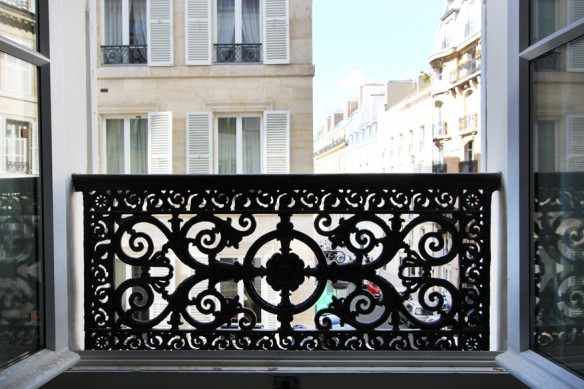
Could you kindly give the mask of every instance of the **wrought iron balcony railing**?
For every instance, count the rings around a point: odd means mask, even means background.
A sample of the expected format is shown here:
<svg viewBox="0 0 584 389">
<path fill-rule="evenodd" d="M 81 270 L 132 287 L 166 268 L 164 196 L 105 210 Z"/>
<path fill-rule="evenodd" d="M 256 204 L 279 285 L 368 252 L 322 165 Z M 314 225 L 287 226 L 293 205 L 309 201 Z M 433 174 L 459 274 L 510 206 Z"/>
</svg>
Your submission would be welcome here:
<svg viewBox="0 0 584 389">
<path fill-rule="evenodd" d="M 216 63 L 257 63 L 261 62 L 261 44 L 215 44 L 216 52 Z"/>
<path fill-rule="evenodd" d="M 459 118 L 459 131 L 462 133 L 479 130 L 478 129 L 478 113 L 473 113 L 475 114 L 471 114 L 463 116 Z"/>
<path fill-rule="evenodd" d="M 359 175 L 115 176 L 73 175 L 74 188 L 83 193 L 84 221 L 85 311 L 85 348 L 89 350 L 489 350 L 490 195 L 500 187 L 500 174 L 438 176 L 430 174 L 406 175 L 365 174 Z"/>
<path fill-rule="evenodd" d="M 433 138 L 436 139 L 448 137 L 448 127 L 447 122 L 436 122 L 432 124 L 433 132 Z"/>
<path fill-rule="evenodd" d="M 440 164 L 433 164 L 432 167 L 432 172 L 435 173 L 446 173 L 447 171 L 447 165 L 443 163 L 438 163 Z"/>
<path fill-rule="evenodd" d="M 148 60 L 147 51 L 147 45 L 108 45 L 106 46 L 102 46 L 102 64 L 106 65 L 119 64 L 147 64 Z"/>
<path fill-rule="evenodd" d="M 477 172 L 478 170 L 478 161 L 476 160 L 466 160 L 468 161 L 463 161 L 459 162 L 459 172 L 464 173 L 470 173 Z"/>
</svg>

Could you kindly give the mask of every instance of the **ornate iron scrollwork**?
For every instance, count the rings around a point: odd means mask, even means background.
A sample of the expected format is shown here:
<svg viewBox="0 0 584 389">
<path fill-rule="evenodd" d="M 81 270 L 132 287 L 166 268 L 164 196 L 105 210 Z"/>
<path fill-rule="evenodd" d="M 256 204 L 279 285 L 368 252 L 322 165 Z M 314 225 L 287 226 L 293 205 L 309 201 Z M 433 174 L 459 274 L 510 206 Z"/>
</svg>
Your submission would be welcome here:
<svg viewBox="0 0 584 389">
<path fill-rule="evenodd" d="M 86 296 L 85 294 L 85 349 L 239 350 L 488 350 L 489 333 L 490 197 L 499 184 L 499 175 L 472 175 L 246 176 L 73 176 L 75 187 L 84 193 Z M 330 288 L 344 291 L 324 300 Z M 456 275 L 445 278 L 440 270 L 448 268 Z"/>
<path fill-rule="evenodd" d="M 567 355 L 580 351 L 584 341 L 584 199 L 583 173 L 536 173 L 534 205 L 533 260 L 534 281 L 532 290 L 535 300 L 534 312 L 535 316 L 534 329 L 534 346 L 541 350 L 563 349 Z"/>
</svg>

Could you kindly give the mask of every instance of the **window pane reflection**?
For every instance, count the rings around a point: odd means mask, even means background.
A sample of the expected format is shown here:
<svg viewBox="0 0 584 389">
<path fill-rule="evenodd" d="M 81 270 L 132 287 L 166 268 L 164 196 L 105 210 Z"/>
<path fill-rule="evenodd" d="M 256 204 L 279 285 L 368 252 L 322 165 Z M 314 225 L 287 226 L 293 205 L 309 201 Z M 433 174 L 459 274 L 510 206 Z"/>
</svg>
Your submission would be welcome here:
<svg viewBox="0 0 584 389">
<path fill-rule="evenodd" d="M 38 107 L 38 97 L 35 90 L 37 70 L 34 66 L 19 60 L 4 53 L 0 53 L 0 124 L 0 366 L 10 363 L 32 351 L 39 349 L 43 345 L 42 310 L 42 275 L 40 205 L 40 181 Z"/>
<path fill-rule="evenodd" d="M 541 40 L 572 23 L 584 17 L 584 0 L 530 0 L 531 20 L 531 29 L 530 33 L 531 37 L 531 44 Z"/>
<path fill-rule="evenodd" d="M 532 269 L 533 275 L 532 290 L 532 348 L 546 356 L 584 376 L 584 168 L 584 104 L 581 97 L 584 93 L 584 39 L 580 38 L 554 51 L 555 65 L 552 69 L 549 65 L 549 53 L 531 63 L 531 82 L 532 98 L 531 119 L 532 207 Z"/>
<path fill-rule="evenodd" d="M 26 47 L 35 50 L 37 49 L 37 27 L 36 0 L 0 0 L 0 35 Z"/>
</svg>

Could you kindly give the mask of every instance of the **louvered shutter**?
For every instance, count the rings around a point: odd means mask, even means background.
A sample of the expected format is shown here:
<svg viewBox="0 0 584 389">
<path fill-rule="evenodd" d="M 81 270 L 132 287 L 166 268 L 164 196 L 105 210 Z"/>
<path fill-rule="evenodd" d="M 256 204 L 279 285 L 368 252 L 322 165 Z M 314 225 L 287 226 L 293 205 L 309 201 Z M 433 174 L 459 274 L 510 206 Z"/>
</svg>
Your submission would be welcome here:
<svg viewBox="0 0 584 389">
<path fill-rule="evenodd" d="M 31 172 L 34 176 L 39 174 L 39 161 L 40 157 L 39 150 L 39 144 L 38 123 L 32 123 L 30 135 L 31 143 Z"/>
<path fill-rule="evenodd" d="M 584 171 L 584 116 L 567 116 L 566 141 L 566 162 L 565 171 Z"/>
<path fill-rule="evenodd" d="M 0 117 L 0 173 L 2 173 L 6 172 L 6 122 L 5 118 Z"/>
<path fill-rule="evenodd" d="M 186 65 L 211 65 L 212 52 L 211 51 L 211 0 L 185 0 L 185 61 Z"/>
<path fill-rule="evenodd" d="M 173 11 L 172 0 L 148 0 L 148 27 L 147 31 L 148 41 L 148 62 L 149 66 L 173 66 Z"/>
<path fill-rule="evenodd" d="M 264 113 L 265 135 L 264 172 L 270 174 L 282 174 L 289 173 L 290 169 L 289 146 L 290 118 L 289 112 L 285 111 L 266 111 Z"/>
<path fill-rule="evenodd" d="M 568 44 L 567 55 L 567 72 L 584 72 L 584 38 L 580 38 Z M 577 21 L 584 17 L 584 3 L 581 1 L 570 0 L 568 8 L 568 19 L 570 23 L 576 22 Z"/>
<path fill-rule="evenodd" d="M 281 297 L 278 292 L 268 285 L 264 276 L 261 281 L 261 296 L 266 300 L 273 305 L 279 305 Z M 264 328 L 270 330 L 278 329 L 280 327 L 280 323 L 277 318 L 277 315 L 271 313 L 265 310 L 262 310 L 262 323 L 264 324 Z M 267 262 L 274 253 L 270 254 L 266 254 L 264 257 L 263 264 L 265 266 Z"/>
<path fill-rule="evenodd" d="M 265 0 L 263 10 L 263 56 L 265 64 L 290 64 L 289 17 L 288 0 Z"/>
<path fill-rule="evenodd" d="M 148 114 L 148 173 L 153 174 L 168 174 L 172 173 L 172 112 L 154 112 Z"/>
<path fill-rule="evenodd" d="M 187 174 L 208 174 L 212 172 L 211 145 L 211 130 L 212 126 L 211 121 L 211 112 L 196 112 L 194 113 L 187 113 L 186 119 L 187 125 L 186 148 L 187 163 L 186 170 Z"/>
</svg>

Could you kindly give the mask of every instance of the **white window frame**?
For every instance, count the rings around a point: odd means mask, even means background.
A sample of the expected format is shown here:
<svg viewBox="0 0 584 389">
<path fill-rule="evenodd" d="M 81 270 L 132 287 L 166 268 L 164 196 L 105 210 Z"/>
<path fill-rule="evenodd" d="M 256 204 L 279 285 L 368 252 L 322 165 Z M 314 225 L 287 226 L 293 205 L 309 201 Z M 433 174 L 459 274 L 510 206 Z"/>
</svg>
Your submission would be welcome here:
<svg viewBox="0 0 584 389">
<path fill-rule="evenodd" d="M 242 144 L 243 140 L 242 131 L 242 118 L 260 118 L 260 170 L 257 174 L 265 173 L 265 168 L 263 163 L 265 156 L 265 125 L 262 113 L 247 113 L 245 114 L 224 114 L 216 115 L 215 117 L 213 129 L 215 142 L 214 142 L 214 154 L 216 157 L 214 163 L 214 171 L 216 174 L 219 170 L 219 118 L 236 118 L 236 174 L 242 174 L 243 168 L 243 155 Z"/>
<path fill-rule="evenodd" d="M 498 234 L 508 243 L 506 248 L 498 249 L 500 254 L 507 258 L 507 266 L 499 268 L 500 280 L 507 280 L 507 311 L 502 318 L 507 328 L 507 351 L 497 357 L 496 361 L 516 377 L 531 387 L 538 388 L 575 388 L 584 386 L 584 380 L 553 362 L 530 349 L 530 253 L 529 196 L 529 99 L 529 61 L 584 35 L 584 18 L 533 44 L 529 45 L 529 0 L 507 2 L 486 2 L 485 7 L 490 23 L 485 25 L 483 42 L 486 62 L 484 79 L 489 93 L 483 94 L 483 105 L 488 105 L 488 117 L 483 119 L 483 128 L 490 128 L 482 136 L 489 150 L 500 150 L 490 158 L 486 156 L 487 171 L 502 171 L 504 179 L 503 186 L 505 190 L 495 202 L 494 216 L 500 209 L 501 216 L 493 218 L 492 225 L 496 228 L 494 240 Z M 494 265 L 494 271 L 500 266 Z M 506 74 L 506 78 L 499 75 Z"/>
<path fill-rule="evenodd" d="M 130 120 L 135 119 L 143 119 L 148 123 L 148 114 L 141 114 L 143 115 L 127 116 L 107 116 L 103 118 L 103 127 L 102 132 L 103 134 L 101 147 L 102 153 L 99 154 L 103 156 L 103 168 L 104 172 L 108 172 L 107 159 L 107 120 L 124 120 L 124 174 L 130 174 L 130 141 Z M 148 154 L 146 157 L 148 162 Z"/>
</svg>

